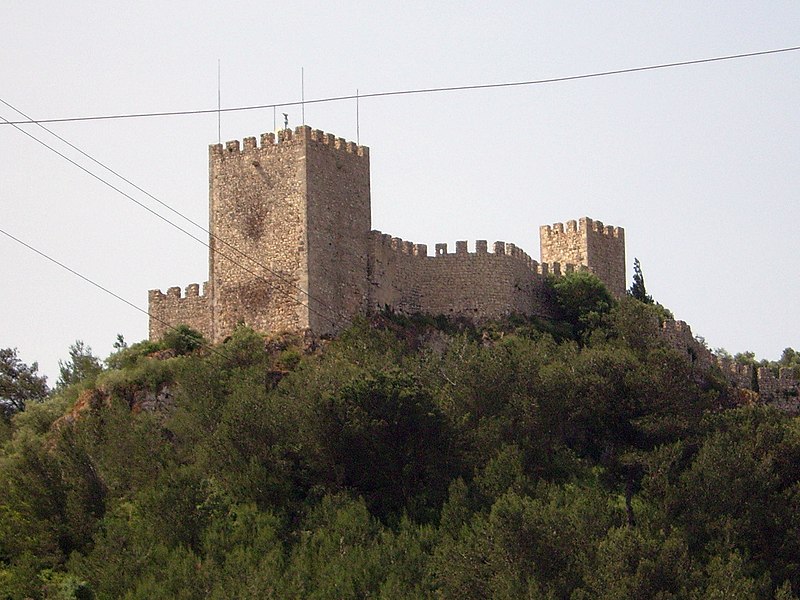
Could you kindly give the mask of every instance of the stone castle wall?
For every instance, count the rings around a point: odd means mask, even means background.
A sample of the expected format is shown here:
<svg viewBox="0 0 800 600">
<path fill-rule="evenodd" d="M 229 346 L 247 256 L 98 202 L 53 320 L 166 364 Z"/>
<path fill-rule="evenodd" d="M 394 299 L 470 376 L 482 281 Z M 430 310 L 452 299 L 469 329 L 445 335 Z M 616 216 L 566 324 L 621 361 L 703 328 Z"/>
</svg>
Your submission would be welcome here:
<svg viewBox="0 0 800 600">
<path fill-rule="evenodd" d="M 800 381 L 791 368 L 780 368 L 777 376 L 768 367 L 757 367 L 754 380 L 753 366 L 747 364 L 741 364 L 730 358 L 716 356 L 693 335 L 690 326 L 682 321 L 668 320 L 660 328 L 661 339 L 669 346 L 682 353 L 700 369 L 707 370 L 714 366 L 718 367 L 729 385 L 739 389 L 757 391 L 759 400 L 791 413 L 800 413 Z"/>
<path fill-rule="evenodd" d="M 777 377 L 768 367 L 758 367 L 757 376 L 759 396 L 765 401 L 769 401 L 783 409 L 795 413 L 800 412 L 800 382 L 791 369 L 787 368 L 780 368 Z"/>
<path fill-rule="evenodd" d="M 427 245 L 415 244 L 373 230 L 368 277 L 370 285 L 369 308 L 374 311 L 387 307 L 406 313 L 442 314 L 455 317 L 466 317 L 477 321 L 495 319 L 511 314 L 520 314 L 553 317 L 553 306 L 544 277 L 549 272 L 561 273 L 560 265 L 539 264 L 513 244 L 494 242 L 491 253 L 485 240 L 476 241 L 475 252 L 468 252 L 466 241 L 456 242 L 456 253 L 448 253 L 446 244 L 436 244 L 434 256 L 427 256 Z M 571 264 L 567 270 L 575 270 Z"/>
<path fill-rule="evenodd" d="M 712 352 L 694 336 L 690 327 L 685 321 L 667 320 L 661 325 L 661 337 L 669 346 L 687 355 L 693 364 L 702 369 L 709 369 L 715 362 L 715 358 Z"/>
<path fill-rule="evenodd" d="M 557 223 L 552 226 L 547 225 L 540 227 L 540 253 L 542 262 L 586 265 L 590 271 L 599 277 L 615 297 L 621 297 L 626 292 L 624 228 L 619 227 L 605 226 L 602 222 L 583 217 L 577 221 L 571 220 L 566 223 Z"/>
<path fill-rule="evenodd" d="M 201 295 L 200 287 L 197 283 L 186 286 L 185 296 L 181 296 L 181 287 L 172 287 L 168 289 L 166 295 L 159 290 L 150 290 L 149 295 L 149 339 L 153 340 L 160 339 L 169 330 L 177 324 L 185 324 L 201 332 L 208 337 L 212 329 L 210 303 L 210 286 L 207 282 Z"/>
<path fill-rule="evenodd" d="M 367 148 L 303 126 L 298 133 L 306 138 L 306 165 L 307 247 L 308 255 L 309 323 L 311 330 L 319 334 L 334 333 L 346 325 L 351 316 L 365 313 L 368 289 L 367 270 L 371 221 L 369 156 Z"/>
</svg>

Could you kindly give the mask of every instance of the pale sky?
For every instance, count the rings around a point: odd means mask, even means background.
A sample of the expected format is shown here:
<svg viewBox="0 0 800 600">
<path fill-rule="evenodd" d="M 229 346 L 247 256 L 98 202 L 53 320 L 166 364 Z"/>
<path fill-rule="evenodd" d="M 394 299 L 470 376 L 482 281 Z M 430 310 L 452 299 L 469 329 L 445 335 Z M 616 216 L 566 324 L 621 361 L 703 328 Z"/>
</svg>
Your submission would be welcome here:
<svg viewBox="0 0 800 600">
<path fill-rule="evenodd" d="M 759 358 L 777 359 L 787 345 L 800 350 L 800 288 L 797 262 L 800 255 L 800 51 L 752 58 L 544 85 L 361 100 L 360 142 L 370 147 L 374 228 L 433 248 L 434 243 L 482 239 L 512 242 L 539 258 L 538 226 L 586 216 L 626 229 L 629 282 L 634 256 L 641 260 L 648 291 L 715 348 L 755 352 Z M 4 0 L 2 8 L 2 100 L 37 118 L 216 108 L 218 60 L 223 108 L 299 101 L 303 68 L 306 99 L 395 90 L 543 79 L 796 46 L 800 45 L 800 2 L 412 2 L 68 2 Z M 0 227 L 146 310 L 148 289 L 202 282 L 207 279 L 207 250 L 8 125 L 0 125 Z M 80 338 L 105 358 L 119 332 L 131 343 L 147 337 L 147 317 L 0 235 L 0 347 L 17 347 L 25 362 L 37 361 L 53 385 L 69 344 Z M 207 147 L 219 137 L 216 114 L 55 124 L 53 130 L 193 220 L 207 224 Z M 355 141 L 355 101 L 306 105 L 306 124 Z M 273 130 L 273 110 L 222 114 L 221 140 L 239 139 Z M 35 126 L 25 129 L 174 220 L 144 195 L 119 182 Z M 291 127 L 301 124 L 301 109 L 292 106 L 288 111 Z M 0 116 L 13 121 L 20 116 L 0 104 Z"/>
</svg>

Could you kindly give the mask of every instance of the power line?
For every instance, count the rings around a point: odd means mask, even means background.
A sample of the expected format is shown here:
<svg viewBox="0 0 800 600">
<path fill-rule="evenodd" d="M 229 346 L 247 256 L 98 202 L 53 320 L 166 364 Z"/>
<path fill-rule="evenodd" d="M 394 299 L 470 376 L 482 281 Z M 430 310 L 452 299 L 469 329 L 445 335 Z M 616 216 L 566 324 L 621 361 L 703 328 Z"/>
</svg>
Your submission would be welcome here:
<svg viewBox="0 0 800 600">
<path fill-rule="evenodd" d="M 0 125 L 19 125 L 41 123 L 54 123 L 178 116 L 258 110 L 360 99 L 462 91 L 538 85 L 548 84 L 671 68 L 791 52 L 800 50 L 800 45 L 784 48 L 666 63 L 543 79 L 511 82 L 492 83 L 399 90 L 327 97 L 315 99 L 236 107 L 139 113 L 129 113 L 75 117 L 51 118 L 34 120 L 8 121 Z"/>
<path fill-rule="evenodd" d="M 281 275 L 256 259 L 243 252 L 222 238 L 215 235 L 203 226 L 161 200 L 118 172 L 87 153 L 50 129 L 37 121 L 36 125 L 68 146 L 107 171 L 208 235 L 210 239 L 220 242 L 240 256 L 245 258 L 264 270 L 288 286 L 293 288 L 305 295 L 311 301 L 316 302 L 346 323 L 350 322 L 349 317 L 341 313 L 310 293 Z M 17 126 L 15 128 L 46 147 L 68 161 L 107 185 L 149 212 L 210 249 L 210 245 L 154 211 L 86 169 L 24 130 Z M 289 296 L 294 301 L 310 310 L 319 316 L 325 318 L 332 324 L 336 324 L 335 320 L 329 319 L 302 302 Z M 0 102 L 26 118 L 31 118 L 22 111 L 1 98 Z M 263 277 L 248 271 L 269 284 L 273 289 L 277 289 Z M 231 261 L 231 259 L 215 249 L 217 254 Z M 233 262 L 238 266 L 245 268 L 241 264 Z"/>
<path fill-rule="evenodd" d="M 16 129 L 78 168 L 131 201 L 153 215 L 211 250 L 211 245 L 152 209 L 121 189 L 85 167 L 17 125 L 14 125 Z M 305 307 L 311 312 L 334 325 L 338 324 L 336 320 L 322 313 L 294 297 L 288 292 L 275 285 L 260 274 L 255 272 L 216 249 L 213 251 L 251 275 L 263 281 L 272 289 L 286 296 L 298 304 Z M 303 291 L 300 287 L 289 282 L 273 271 L 264 266 L 262 267 L 271 273 L 283 283 Z M 318 300 L 314 300 L 336 315 L 336 311 Z M 259 263 L 240 252 L 250 260 L 258 265 Z M 10 123 L 5 117 L 0 116 L 5 123 Z M 345 317 L 344 322 L 349 323 L 350 319 Z"/>
<path fill-rule="evenodd" d="M 100 284 L 29 244 L 0 228 L 0 233 L 44 258 L 88 283 L 142 313 L 157 321 L 182 335 L 186 335 L 181 330 L 164 320 L 161 319 Z M 211 352 L 228 360 L 233 358 L 217 350 L 209 342 L 202 344 L 208 348 Z"/>
</svg>

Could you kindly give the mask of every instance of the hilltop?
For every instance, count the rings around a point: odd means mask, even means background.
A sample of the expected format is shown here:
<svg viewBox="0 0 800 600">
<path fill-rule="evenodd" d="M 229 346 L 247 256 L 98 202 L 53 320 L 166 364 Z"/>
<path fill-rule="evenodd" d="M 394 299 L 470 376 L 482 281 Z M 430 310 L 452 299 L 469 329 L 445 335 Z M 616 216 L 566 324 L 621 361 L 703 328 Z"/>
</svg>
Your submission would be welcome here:
<svg viewBox="0 0 800 600">
<path fill-rule="evenodd" d="M 211 345 L 185 326 L 157 341 L 121 346 L 100 368 L 76 369 L 60 389 L 3 422 L 0 467 L 0 596 L 14 598 L 778 598 L 787 600 L 800 590 L 800 433 L 797 418 L 746 387 L 733 385 L 724 361 L 696 361 L 662 332 L 672 315 L 647 297 L 614 299 L 593 275 L 576 273 L 548 281 L 560 312 L 552 319 L 514 316 L 477 326 L 468 320 L 384 312 L 357 319 L 337 336 L 264 335 L 240 326 L 222 343 Z M 798 355 L 788 349 L 781 364 L 748 365 L 797 373 Z M 752 357 L 722 357 L 745 368 Z"/>
</svg>

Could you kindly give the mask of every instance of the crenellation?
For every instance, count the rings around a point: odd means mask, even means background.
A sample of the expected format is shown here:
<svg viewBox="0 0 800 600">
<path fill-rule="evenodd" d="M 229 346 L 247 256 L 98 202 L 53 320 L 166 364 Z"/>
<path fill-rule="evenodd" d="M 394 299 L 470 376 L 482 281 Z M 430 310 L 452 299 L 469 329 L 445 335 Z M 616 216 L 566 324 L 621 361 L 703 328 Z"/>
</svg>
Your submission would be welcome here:
<svg viewBox="0 0 800 600">
<path fill-rule="evenodd" d="M 447 243 L 436 243 L 435 246 L 435 256 L 442 256 L 447 255 Z"/>
<path fill-rule="evenodd" d="M 505 242 L 501 241 L 495 241 L 493 245 L 493 253 L 496 255 L 500 255 L 505 254 L 505 246 L 506 246 Z"/>
<path fill-rule="evenodd" d="M 239 140 L 234 140 L 226 142 L 225 147 L 228 153 L 232 154 L 233 153 L 239 153 L 240 149 L 240 144 Z"/>
<path fill-rule="evenodd" d="M 415 244 L 414 247 L 414 255 L 420 257 L 427 257 L 427 245 L 425 244 Z"/>
<path fill-rule="evenodd" d="M 209 296 L 210 286 L 207 282 L 203 290 L 203 294 L 200 294 L 200 286 L 195 283 L 186 286 L 185 295 L 181 295 L 182 289 L 178 285 L 168 288 L 166 294 L 157 289 L 148 291 L 148 299 L 150 319 L 149 328 L 150 339 L 158 339 L 177 324 L 184 323 L 202 332 L 207 336 L 210 326 Z"/>
<path fill-rule="evenodd" d="M 577 221 L 575 220 L 569 220 L 566 224 L 566 231 L 569 233 L 577 233 Z"/>
<path fill-rule="evenodd" d="M 464 255 L 468 254 L 468 250 L 467 241 L 456 241 L 456 254 L 459 255 Z"/>
<path fill-rule="evenodd" d="M 256 137 L 250 137 L 245 137 L 243 141 L 243 150 L 244 152 L 257 150 L 257 144 Z"/>
<path fill-rule="evenodd" d="M 488 244 L 486 240 L 477 240 L 476 243 L 476 253 L 479 254 L 487 254 L 488 250 Z"/>
<path fill-rule="evenodd" d="M 261 148 L 270 148 L 275 145 L 276 141 L 274 133 L 270 132 L 268 133 L 262 133 L 260 137 L 261 144 Z"/>
</svg>

